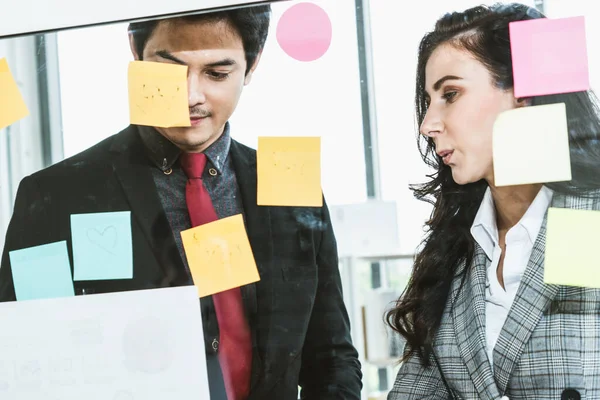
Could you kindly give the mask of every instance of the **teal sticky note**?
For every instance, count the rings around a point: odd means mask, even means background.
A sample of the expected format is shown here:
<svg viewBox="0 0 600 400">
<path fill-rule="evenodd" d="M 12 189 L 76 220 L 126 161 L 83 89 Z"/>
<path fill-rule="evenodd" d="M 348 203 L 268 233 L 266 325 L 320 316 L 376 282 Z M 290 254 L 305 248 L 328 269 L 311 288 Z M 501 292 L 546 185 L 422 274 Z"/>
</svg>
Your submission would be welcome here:
<svg viewBox="0 0 600 400">
<path fill-rule="evenodd" d="M 71 215 L 71 227 L 74 264 L 74 281 L 99 280 L 108 280 L 129 279 L 133 278 L 133 261 L 131 223 L 131 214 L 128 210 L 124 212 L 117 212 L 78 214 Z"/>
<path fill-rule="evenodd" d="M 44 299 L 74 296 L 74 291 L 70 265 L 67 248 L 66 241 L 53 243 L 9 252 L 10 263 L 17 301 L 39 299 Z"/>
</svg>

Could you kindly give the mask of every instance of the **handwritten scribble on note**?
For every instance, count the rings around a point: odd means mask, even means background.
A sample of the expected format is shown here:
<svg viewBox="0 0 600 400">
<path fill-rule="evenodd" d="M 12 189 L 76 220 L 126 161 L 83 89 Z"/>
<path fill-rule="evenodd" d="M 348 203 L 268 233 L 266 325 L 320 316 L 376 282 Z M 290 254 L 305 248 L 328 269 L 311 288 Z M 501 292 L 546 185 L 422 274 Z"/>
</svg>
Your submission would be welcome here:
<svg viewBox="0 0 600 400">
<path fill-rule="evenodd" d="M 71 226 L 74 261 L 74 280 L 78 281 L 97 280 L 129 279 L 133 278 L 133 259 L 131 221 L 131 215 L 130 211 L 120 212 L 77 214 L 71 216 Z"/>
<path fill-rule="evenodd" d="M 231 217 L 225 218 L 181 232 L 185 252 L 194 283 L 198 289 L 199 296 L 203 297 L 258 281 L 260 279 L 257 268 L 246 232 L 242 215 L 238 214 Z"/>
<path fill-rule="evenodd" d="M 145 115 L 150 115 L 154 108 L 160 108 L 170 113 L 178 104 L 178 96 L 183 92 L 180 85 L 176 85 L 172 87 L 163 84 L 163 88 L 157 84 L 150 84 L 142 83 L 141 98 L 135 104 L 139 111 Z"/>
<path fill-rule="evenodd" d="M 168 325 L 154 316 L 146 315 L 127 322 L 123 336 L 122 346 L 124 357 L 124 364 L 131 372 L 150 374 L 158 374 L 166 371 L 173 365 L 175 353 L 173 339 L 173 333 Z"/>
<path fill-rule="evenodd" d="M 293 152 L 282 150 L 278 151 L 273 151 L 273 167 L 276 172 L 284 175 L 280 177 L 283 178 L 288 179 L 294 176 L 305 177 L 307 168 L 306 169 L 307 160 L 310 160 L 314 154 L 309 152 Z"/>
<path fill-rule="evenodd" d="M 129 64 L 128 80 L 130 111 L 130 122 L 133 124 L 168 128 L 169 127 L 191 127 L 189 112 L 187 82 L 187 66 L 145 61 L 134 61 Z"/>
<path fill-rule="evenodd" d="M 102 250 L 112 255 L 115 255 L 115 249 L 118 243 L 118 235 L 117 228 L 111 225 L 102 229 L 92 228 L 88 229 L 86 234 L 89 241 L 100 248 Z"/>
<path fill-rule="evenodd" d="M 198 239 L 195 233 L 195 244 L 200 254 L 203 254 L 206 265 L 212 268 L 220 269 L 222 273 L 220 277 L 221 280 L 227 282 L 235 281 L 235 266 L 239 265 L 244 262 L 244 253 L 242 252 L 240 244 L 225 237 L 212 236 Z"/>
<path fill-rule="evenodd" d="M 44 369 L 40 361 L 35 359 L 26 360 L 16 365 L 17 379 L 17 385 L 22 389 L 37 389 L 41 387 L 43 383 L 44 378 L 47 373 Z"/>
<path fill-rule="evenodd" d="M 319 137 L 259 137 L 257 160 L 258 205 L 283 206 L 298 206 L 317 207 L 322 206 L 321 177 L 321 146 Z"/>
<path fill-rule="evenodd" d="M 135 400 L 135 398 L 131 392 L 125 390 L 121 390 L 117 392 L 116 392 L 112 400 Z"/>
</svg>

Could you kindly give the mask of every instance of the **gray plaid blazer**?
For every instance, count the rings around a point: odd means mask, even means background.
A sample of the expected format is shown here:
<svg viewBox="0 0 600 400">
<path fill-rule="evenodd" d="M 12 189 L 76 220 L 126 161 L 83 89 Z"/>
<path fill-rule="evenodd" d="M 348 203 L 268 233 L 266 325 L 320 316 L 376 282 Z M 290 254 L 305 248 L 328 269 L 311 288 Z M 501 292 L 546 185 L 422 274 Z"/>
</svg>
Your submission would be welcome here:
<svg viewBox="0 0 600 400">
<path fill-rule="evenodd" d="M 421 399 L 500 399 L 502 395 L 511 399 L 565 399 L 573 400 L 582 399 L 593 400 L 600 399 L 600 289 L 594 289 L 543 284 L 543 276 L 547 213 L 546 215 L 518 291 L 493 353 L 493 371 L 485 349 L 485 298 L 486 270 L 490 262 L 482 249 L 477 245 L 473 262 L 464 285 L 460 291 L 460 278 L 454 279 L 440 326 L 434 341 L 434 350 L 429 368 L 423 368 L 418 357 L 412 357 L 402 365 L 393 388 L 388 396 L 388 400 Z M 555 193 L 550 207 L 600 210 L 600 198 L 590 199 L 562 195 Z"/>
</svg>

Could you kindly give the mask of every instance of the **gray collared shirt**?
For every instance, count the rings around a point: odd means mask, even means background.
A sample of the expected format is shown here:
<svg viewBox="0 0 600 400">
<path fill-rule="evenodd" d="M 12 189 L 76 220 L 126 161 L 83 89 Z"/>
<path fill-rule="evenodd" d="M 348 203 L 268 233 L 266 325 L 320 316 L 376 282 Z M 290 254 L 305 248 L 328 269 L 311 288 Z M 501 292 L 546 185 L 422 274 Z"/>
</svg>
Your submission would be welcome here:
<svg viewBox="0 0 600 400">
<path fill-rule="evenodd" d="M 187 178 L 179 163 L 179 157 L 182 151 L 152 127 L 139 126 L 140 136 L 147 150 L 147 154 L 152 163 L 152 175 L 164 210 L 171 227 L 173 235 L 185 267 L 190 272 L 183 247 L 180 231 L 192 228 L 186 202 L 186 188 Z M 203 175 L 203 182 L 212 200 L 217 215 L 219 219 L 243 213 L 243 207 L 231 158 L 229 154 L 231 143 L 230 128 L 229 123 L 226 123 L 223 134 L 208 148 L 204 152 L 207 157 L 207 163 Z"/>
</svg>

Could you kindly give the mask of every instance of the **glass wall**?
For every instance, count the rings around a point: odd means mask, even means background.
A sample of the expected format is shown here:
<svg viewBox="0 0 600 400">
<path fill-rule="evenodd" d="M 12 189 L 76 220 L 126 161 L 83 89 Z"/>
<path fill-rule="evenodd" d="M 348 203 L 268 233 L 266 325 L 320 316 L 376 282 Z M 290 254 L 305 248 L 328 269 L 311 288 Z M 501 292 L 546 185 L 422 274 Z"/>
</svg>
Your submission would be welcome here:
<svg viewBox="0 0 600 400">
<path fill-rule="evenodd" d="M 413 257 L 423 237 L 423 226 L 431 212 L 431 206 L 415 200 L 409 188 L 410 184 L 423 182 L 431 171 L 424 165 L 417 148 L 414 109 L 414 92 L 418 42 L 442 14 L 481 4 L 475 0 L 433 0 L 407 3 L 384 0 L 316 0 L 309 2 L 322 8 L 330 18 L 333 34 L 330 47 L 322 57 L 310 62 L 297 61 L 285 53 L 277 39 L 278 23 L 285 13 L 301 1 L 285 1 L 274 4 L 269 34 L 260 62 L 251 82 L 245 89 L 230 120 L 232 139 L 255 149 L 262 136 L 321 137 L 321 175 L 323 192 L 329 205 L 340 252 L 340 271 L 345 304 L 350 317 L 353 341 L 358 351 L 364 377 L 363 399 L 383 399 L 393 384 L 403 343 L 383 326 L 383 313 L 404 289 L 410 277 Z M 48 155 L 59 146 L 65 159 L 74 156 L 117 133 L 130 124 L 127 72 L 132 56 L 127 34 L 128 23 L 119 22 L 46 34 L 55 47 L 45 47 L 49 62 L 55 62 L 58 78 L 50 83 L 58 92 L 48 92 L 47 72 L 50 65 L 39 64 L 40 36 L 0 39 L 0 59 L 5 56 L 31 110 L 31 116 L 0 131 L 0 245 L 4 245 L 4 237 L 19 181 L 24 177 L 57 161 Z M 600 32 L 598 17 L 587 0 L 523 0 L 527 5 L 540 7 L 551 19 L 584 14 L 586 21 L 591 86 L 595 89 L 600 79 L 600 50 L 593 45 Z M 380 196 L 368 196 L 368 170 L 373 167 L 379 171 Z M 365 137 L 376 144 L 374 160 L 365 159 Z M 368 133 L 364 128 L 365 113 L 370 111 L 374 130 Z M 60 131 L 43 128 L 50 121 L 60 121 Z M 359 47 L 358 35 L 365 32 L 369 47 Z M 383 233 L 382 223 L 394 228 Z"/>
</svg>

